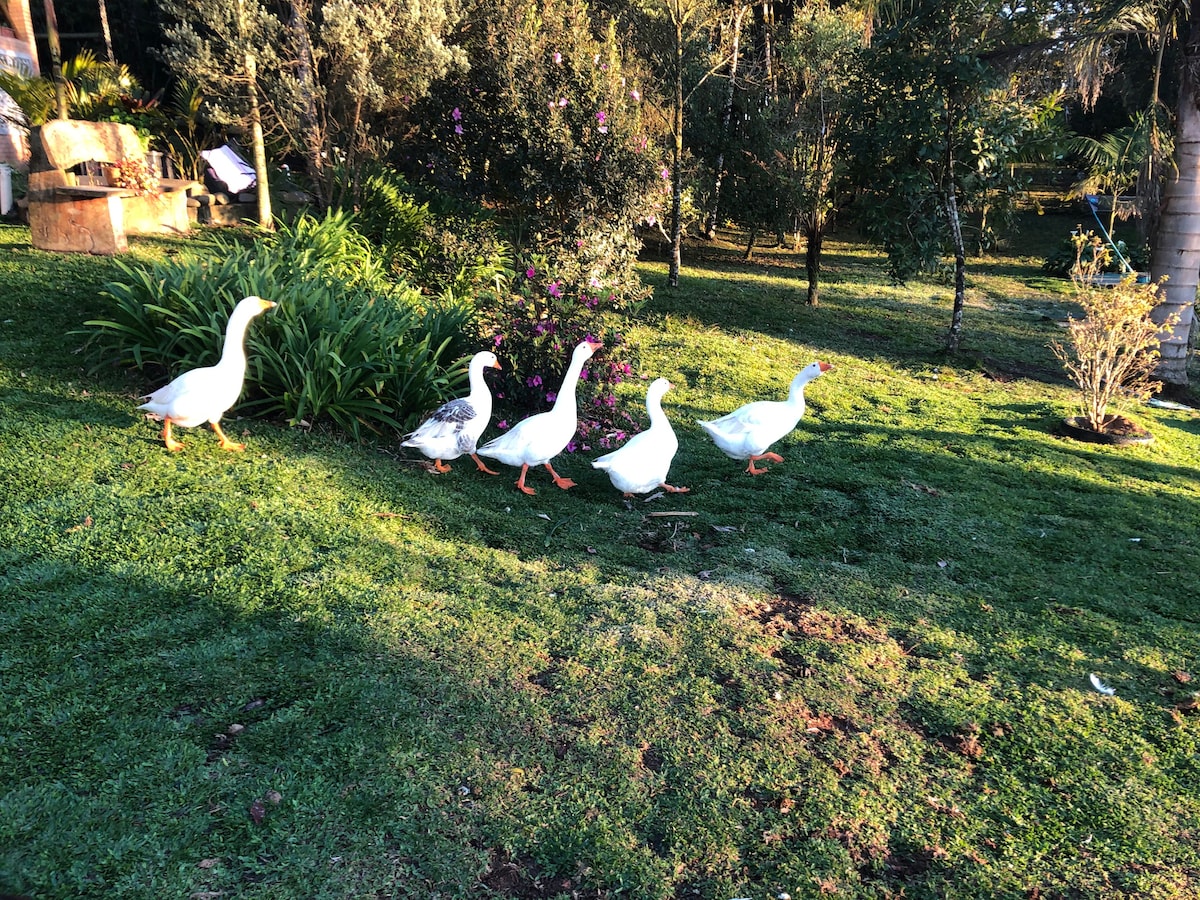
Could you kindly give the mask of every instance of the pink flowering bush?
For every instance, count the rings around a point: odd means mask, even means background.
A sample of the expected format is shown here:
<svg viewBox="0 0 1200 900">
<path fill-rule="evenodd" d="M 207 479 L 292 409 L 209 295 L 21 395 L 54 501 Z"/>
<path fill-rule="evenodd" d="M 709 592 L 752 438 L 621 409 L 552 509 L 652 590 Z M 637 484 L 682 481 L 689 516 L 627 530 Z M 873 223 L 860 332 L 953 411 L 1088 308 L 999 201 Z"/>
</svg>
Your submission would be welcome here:
<svg viewBox="0 0 1200 900">
<path fill-rule="evenodd" d="M 488 340 L 505 365 L 496 383 L 497 423 L 503 428 L 530 414 L 548 409 L 555 401 L 574 348 L 583 340 L 600 340 L 604 345 L 584 368 L 577 390 L 580 428 L 568 451 L 607 449 L 623 441 L 634 424 L 631 416 L 618 404 L 614 388 L 633 373 L 629 358 L 632 349 L 615 325 L 621 299 L 596 276 L 582 277 L 579 269 L 548 270 L 545 256 L 531 258 L 513 277 L 509 291 L 498 296 L 487 314 Z"/>
<path fill-rule="evenodd" d="M 420 119 L 433 124 L 405 147 L 412 153 L 408 170 L 438 190 L 472 198 L 489 209 L 511 243 L 514 264 L 508 281 L 476 296 L 486 333 L 505 367 L 500 377 L 497 421 L 513 421 L 550 407 L 576 344 L 590 335 L 606 345 L 593 359 L 579 385 L 581 431 L 577 448 L 605 448 L 630 425 L 612 390 L 630 371 L 630 348 L 617 328 L 618 312 L 635 312 L 647 295 L 634 268 L 641 245 L 636 225 L 660 206 L 662 159 L 655 130 L 665 120 L 645 111 L 641 73 L 623 52 L 613 24 L 605 25 L 582 0 L 503 0 L 483 8 L 464 39 L 471 69 L 437 84 L 418 111 Z"/>
</svg>

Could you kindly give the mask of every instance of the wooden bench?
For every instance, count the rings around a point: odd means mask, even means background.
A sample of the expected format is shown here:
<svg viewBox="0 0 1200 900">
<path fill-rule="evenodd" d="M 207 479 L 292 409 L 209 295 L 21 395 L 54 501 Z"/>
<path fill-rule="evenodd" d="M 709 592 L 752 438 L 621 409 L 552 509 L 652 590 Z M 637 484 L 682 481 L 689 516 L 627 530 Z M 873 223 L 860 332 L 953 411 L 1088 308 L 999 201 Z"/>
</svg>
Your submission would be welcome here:
<svg viewBox="0 0 1200 900">
<path fill-rule="evenodd" d="M 157 191 L 145 194 L 106 183 L 87 183 L 96 179 L 75 174 L 72 170 L 89 161 L 110 166 L 128 159 L 142 159 L 146 155 L 133 127 L 120 123 L 53 120 L 31 130 L 28 211 L 33 246 L 38 249 L 111 255 L 128 250 L 127 235 L 141 233 L 185 233 L 188 229 L 187 199 L 189 190 L 202 187 L 196 182 L 184 179 L 160 179 Z"/>
</svg>

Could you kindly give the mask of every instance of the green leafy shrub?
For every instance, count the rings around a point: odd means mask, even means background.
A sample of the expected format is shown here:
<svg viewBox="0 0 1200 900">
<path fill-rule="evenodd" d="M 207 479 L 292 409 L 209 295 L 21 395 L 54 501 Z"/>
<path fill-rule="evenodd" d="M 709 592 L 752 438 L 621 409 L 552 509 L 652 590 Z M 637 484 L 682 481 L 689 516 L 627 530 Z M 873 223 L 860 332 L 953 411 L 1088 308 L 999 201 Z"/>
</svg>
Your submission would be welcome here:
<svg viewBox="0 0 1200 900">
<path fill-rule="evenodd" d="M 424 287 L 427 293 L 451 297 L 465 297 L 495 286 L 497 275 L 504 281 L 511 273 L 511 252 L 497 225 L 480 207 L 447 202 L 447 198 L 434 195 L 438 208 L 433 210 L 429 199 L 421 199 L 401 174 L 385 167 L 376 167 L 362 179 L 356 215 L 360 230 L 375 243 L 392 271 Z"/>
<path fill-rule="evenodd" d="M 117 261 L 125 279 L 108 283 L 104 291 L 114 302 L 111 318 L 86 322 L 91 334 L 88 345 L 97 365 L 128 364 L 164 377 L 217 362 L 229 311 L 242 296 L 257 294 L 280 304 L 248 337 L 247 410 L 287 417 L 294 425 L 326 418 L 357 439 L 386 428 L 398 428 L 451 395 L 461 380 L 474 314 L 469 305 L 430 301 L 412 286 L 390 282 L 369 243 L 356 231 L 351 218 L 337 211 L 320 220 L 307 217 L 248 243 L 220 237 L 210 254 L 158 263 L 146 270 Z"/>
<path fill-rule="evenodd" d="M 499 409 L 506 409 L 514 419 L 546 408 L 555 398 L 574 346 L 585 338 L 602 339 L 606 349 L 590 362 L 580 386 L 580 430 L 572 448 L 609 447 L 613 440 L 623 440 L 632 419 L 617 407 L 614 387 L 631 373 L 625 341 L 614 325 L 616 310 L 636 311 L 649 291 L 608 275 L 611 261 L 621 259 L 618 269 L 632 265 L 638 248 L 629 231 L 599 229 L 588 239 L 576 239 L 569 249 L 553 243 L 551 256 L 536 255 L 518 272 L 513 271 L 512 254 L 494 221 L 462 204 L 450 205 L 438 194 L 440 209 L 434 212 L 429 201 L 419 201 L 403 177 L 381 167 L 362 178 L 355 221 L 377 246 L 391 271 L 406 273 L 422 284 L 442 290 L 441 309 L 458 310 L 453 298 L 471 295 L 479 307 L 483 336 L 506 362 L 495 382 Z M 501 414 L 502 427 L 509 421 Z"/>
<path fill-rule="evenodd" d="M 633 229 L 661 205 L 662 163 L 652 139 L 653 117 L 645 115 L 636 61 L 623 51 L 614 26 L 598 27 L 589 7 L 579 0 L 506 0 L 484 11 L 468 39 L 472 63 L 469 73 L 441 82 L 419 109 L 427 125 L 414 147 L 413 175 L 448 192 L 478 198 L 496 211 L 519 255 L 540 254 L 556 272 L 575 264 L 578 257 L 621 293 L 639 289 L 633 267 L 640 244 Z"/>
</svg>

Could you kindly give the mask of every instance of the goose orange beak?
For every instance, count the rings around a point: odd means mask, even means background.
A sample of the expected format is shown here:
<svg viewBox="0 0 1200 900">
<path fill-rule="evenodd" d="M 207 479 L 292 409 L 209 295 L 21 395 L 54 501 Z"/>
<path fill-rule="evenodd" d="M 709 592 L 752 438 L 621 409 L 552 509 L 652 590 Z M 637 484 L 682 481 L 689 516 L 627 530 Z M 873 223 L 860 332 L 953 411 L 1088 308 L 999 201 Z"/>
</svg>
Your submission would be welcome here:
<svg viewBox="0 0 1200 900">
<path fill-rule="evenodd" d="M 819 361 L 818 363 L 820 371 L 823 372 L 829 371 L 832 367 L 829 363 L 823 361 Z"/>
</svg>

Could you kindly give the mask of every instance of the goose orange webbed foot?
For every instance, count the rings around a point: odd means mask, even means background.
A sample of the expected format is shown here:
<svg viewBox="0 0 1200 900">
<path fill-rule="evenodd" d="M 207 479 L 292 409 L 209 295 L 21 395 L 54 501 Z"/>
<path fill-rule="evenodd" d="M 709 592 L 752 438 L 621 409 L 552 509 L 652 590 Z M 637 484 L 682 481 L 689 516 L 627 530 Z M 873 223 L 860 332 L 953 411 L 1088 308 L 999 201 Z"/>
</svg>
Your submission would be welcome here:
<svg viewBox="0 0 1200 900">
<path fill-rule="evenodd" d="M 491 475 L 499 475 L 500 473 L 489 468 L 482 461 L 476 454 L 471 454 L 472 459 L 474 460 L 478 468 L 478 470 Z"/>
<path fill-rule="evenodd" d="M 167 449 L 171 452 L 178 452 L 184 450 L 184 445 L 180 442 L 173 438 L 171 431 L 171 423 L 169 419 L 164 419 L 164 425 L 162 433 L 162 438 Z"/>
<path fill-rule="evenodd" d="M 747 473 L 753 476 L 764 474 L 770 470 L 764 468 L 759 468 L 754 465 L 756 461 L 765 459 L 777 463 L 783 462 L 783 458 L 777 454 L 769 452 L 758 455 L 753 455 L 749 457 L 749 464 L 747 469 Z"/>
<path fill-rule="evenodd" d="M 686 493 L 690 492 L 690 488 L 673 486 L 664 482 L 661 486 L 661 488 L 671 493 Z"/>
<path fill-rule="evenodd" d="M 235 442 L 229 439 L 217 423 L 213 422 L 211 425 L 213 430 L 219 438 L 219 446 L 222 450 L 238 452 L 244 451 L 245 447 L 244 443 Z"/>
<path fill-rule="evenodd" d="M 561 489 L 565 490 L 576 486 L 576 482 L 571 479 L 558 475 L 549 463 L 545 463 L 545 467 L 551 475 L 555 485 Z"/>
<path fill-rule="evenodd" d="M 445 463 L 440 459 L 436 459 L 432 467 L 435 472 L 442 474 L 450 472 L 452 468 L 449 464 Z"/>
<path fill-rule="evenodd" d="M 523 465 L 522 468 L 520 477 L 515 484 L 518 489 L 527 495 L 532 495 L 536 494 L 535 489 L 526 485 L 525 482 L 528 470 L 528 465 Z"/>
</svg>

